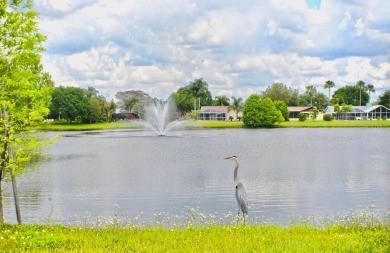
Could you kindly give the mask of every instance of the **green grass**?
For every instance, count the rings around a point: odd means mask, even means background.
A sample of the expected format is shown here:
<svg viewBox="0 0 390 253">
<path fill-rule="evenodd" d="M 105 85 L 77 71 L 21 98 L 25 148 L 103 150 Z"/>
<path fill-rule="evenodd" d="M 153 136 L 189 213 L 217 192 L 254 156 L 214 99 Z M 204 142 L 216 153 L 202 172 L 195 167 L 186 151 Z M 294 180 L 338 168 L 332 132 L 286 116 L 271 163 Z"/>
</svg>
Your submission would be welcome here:
<svg viewBox="0 0 390 253">
<path fill-rule="evenodd" d="M 378 216 L 370 209 L 366 209 L 333 218 L 328 216 L 320 222 L 310 219 L 297 220 L 286 227 L 265 223 L 244 224 L 242 217 L 233 216 L 231 213 L 220 216 L 213 214 L 207 215 L 194 208 L 189 208 L 187 213 L 181 217 L 171 216 L 163 212 L 155 214 L 155 220 L 142 225 L 137 217 L 121 220 L 119 214 L 119 206 L 115 206 L 115 217 L 91 219 L 89 212 L 74 224 L 69 226 L 53 225 L 20 225 L 0 224 L 0 252 L 166 252 L 390 252 L 390 213 L 386 213 L 383 217 Z"/>
<path fill-rule="evenodd" d="M 375 227 L 371 228 L 332 226 L 322 229 L 301 225 L 285 228 L 273 225 L 253 226 L 211 226 L 176 229 L 158 228 L 147 228 L 143 229 L 118 227 L 96 228 L 87 228 L 41 225 L 16 225 L 0 224 L 0 252 L 7 252 L 390 252 L 390 231 L 382 227 Z"/>
<path fill-rule="evenodd" d="M 113 129 L 124 129 L 139 128 L 140 126 L 139 124 L 129 121 L 131 122 L 115 122 L 107 123 L 109 122 L 103 123 L 88 124 L 76 123 L 60 123 L 56 122 L 50 123 L 45 123 L 38 126 L 37 125 L 37 129 L 45 131 L 83 131 L 92 130 Z"/>
<path fill-rule="evenodd" d="M 360 121 L 354 120 L 334 120 L 330 121 L 318 120 L 307 120 L 303 122 L 296 120 L 292 120 L 290 121 L 281 123 L 281 127 L 390 127 L 390 121 L 388 120 L 358 120 Z"/>
<path fill-rule="evenodd" d="M 390 120 L 372 120 L 350 121 L 332 120 L 334 121 L 312 120 L 307 120 L 303 122 L 296 120 L 292 120 L 290 121 L 281 123 L 280 127 L 285 128 L 313 128 L 318 127 L 322 128 L 345 127 L 390 127 Z M 114 129 L 129 129 L 142 127 L 141 125 L 135 122 L 130 121 L 128 122 L 121 122 L 103 123 L 89 124 L 73 123 L 69 124 L 63 123 L 47 123 L 37 126 L 37 129 L 47 131 L 82 131 L 91 130 Z M 211 121 L 189 121 L 183 122 L 184 127 L 193 129 L 202 128 L 243 128 L 244 126 L 241 121 Z M 274 127 L 279 127 L 277 123 Z"/>
</svg>

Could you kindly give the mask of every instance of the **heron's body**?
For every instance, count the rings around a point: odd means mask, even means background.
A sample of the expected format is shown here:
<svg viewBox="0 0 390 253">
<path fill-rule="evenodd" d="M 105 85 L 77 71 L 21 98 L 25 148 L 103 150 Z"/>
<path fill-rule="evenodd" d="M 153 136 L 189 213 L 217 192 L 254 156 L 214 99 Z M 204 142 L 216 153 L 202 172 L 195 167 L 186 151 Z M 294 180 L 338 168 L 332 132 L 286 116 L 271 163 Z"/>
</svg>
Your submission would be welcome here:
<svg viewBox="0 0 390 253">
<path fill-rule="evenodd" d="M 235 194 L 239 209 L 239 213 L 241 209 L 241 211 L 243 214 L 244 215 L 248 215 L 247 197 L 247 195 L 244 187 L 241 182 L 236 185 Z"/>
<path fill-rule="evenodd" d="M 240 214 L 240 210 L 244 216 L 249 214 L 248 213 L 247 196 L 245 189 L 243 185 L 238 179 L 238 175 L 239 162 L 238 158 L 235 156 L 231 156 L 233 157 L 228 157 L 224 159 L 235 160 L 236 164 L 236 166 L 234 170 L 234 181 L 236 185 L 235 192 L 235 194 L 238 206 L 238 215 Z"/>
</svg>

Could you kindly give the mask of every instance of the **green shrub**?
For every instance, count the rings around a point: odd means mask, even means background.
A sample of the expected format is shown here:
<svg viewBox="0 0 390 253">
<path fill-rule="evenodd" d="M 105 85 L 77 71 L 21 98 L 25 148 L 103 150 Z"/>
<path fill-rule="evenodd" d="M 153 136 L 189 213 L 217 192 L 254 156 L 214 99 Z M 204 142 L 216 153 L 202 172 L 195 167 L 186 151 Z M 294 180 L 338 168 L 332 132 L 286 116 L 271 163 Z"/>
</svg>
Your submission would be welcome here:
<svg viewBox="0 0 390 253">
<path fill-rule="evenodd" d="M 333 119 L 332 114 L 324 114 L 323 119 L 325 121 L 331 121 Z"/>
<path fill-rule="evenodd" d="M 253 93 L 245 102 L 243 114 L 243 122 L 246 127 L 254 128 L 265 127 L 271 127 L 277 122 L 278 118 L 278 111 L 275 107 L 274 103 L 270 98 L 261 99 L 259 95 Z"/>
<path fill-rule="evenodd" d="M 300 121 L 305 121 L 307 117 L 308 116 L 304 113 L 300 112 L 298 115 L 299 122 Z"/>
<path fill-rule="evenodd" d="M 232 121 L 233 121 L 233 116 L 229 116 L 229 120 Z"/>
</svg>

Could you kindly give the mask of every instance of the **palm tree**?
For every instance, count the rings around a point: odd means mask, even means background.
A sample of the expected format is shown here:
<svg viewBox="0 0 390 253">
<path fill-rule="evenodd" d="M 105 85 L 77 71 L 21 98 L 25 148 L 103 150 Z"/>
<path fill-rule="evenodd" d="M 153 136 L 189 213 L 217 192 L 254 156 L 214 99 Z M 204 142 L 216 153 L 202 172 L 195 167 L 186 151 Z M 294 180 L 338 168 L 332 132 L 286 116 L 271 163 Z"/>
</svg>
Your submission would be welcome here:
<svg viewBox="0 0 390 253">
<path fill-rule="evenodd" d="M 222 96 L 216 96 L 214 101 L 214 105 L 219 106 L 224 106 L 229 105 L 229 98 L 228 98 L 224 95 L 220 95 Z"/>
<path fill-rule="evenodd" d="M 361 105 L 361 92 L 362 88 L 366 87 L 365 86 L 365 83 L 361 80 L 359 80 L 356 84 L 357 87 L 359 87 L 360 95 L 360 107 Z"/>
<path fill-rule="evenodd" d="M 330 96 L 330 89 L 334 87 L 335 87 L 335 85 L 333 81 L 328 80 L 328 81 L 325 82 L 324 87 L 325 89 L 329 89 L 329 100 L 331 99 Z"/>
<path fill-rule="evenodd" d="M 311 85 L 312 86 L 306 86 L 306 93 L 310 98 L 310 106 L 313 106 L 313 97 L 316 95 L 317 91 L 315 87 Z"/>
<path fill-rule="evenodd" d="M 234 96 L 230 97 L 232 98 L 232 103 L 228 106 L 229 110 L 234 110 L 236 113 L 236 119 L 238 119 L 238 112 L 242 109 L 243 103 L 243 99 L 241 97 L 237 98 Z"/>
<path fill-rule="evenodd" d="M 87 98 L 96 98 L 99 93 L 100 92 L 95 89 L 97 88 L 92 87 L 88 87 L 88 88 L 84 90 L 85 94 L 86 94 Z"/>
<path fill-rule="evenodd" d="M 132 96 L 124 100 L 123 101 L 123 107 L 124 107 L 126 111 L 131 112 L 134 106 L 138 103 L 139 99 L 135 96 Z"/>
<path fill-rule="evenodd" d="M 367 88 L 369 95 L 369 99 L 370 97 L 370 93 L 372 93 L 370 92 L 375 93 L 374 85 L 370 84 L 369 85 L 368 83 Z M 370 102 L 370 99 L 369 100 Z"/>
</svg>

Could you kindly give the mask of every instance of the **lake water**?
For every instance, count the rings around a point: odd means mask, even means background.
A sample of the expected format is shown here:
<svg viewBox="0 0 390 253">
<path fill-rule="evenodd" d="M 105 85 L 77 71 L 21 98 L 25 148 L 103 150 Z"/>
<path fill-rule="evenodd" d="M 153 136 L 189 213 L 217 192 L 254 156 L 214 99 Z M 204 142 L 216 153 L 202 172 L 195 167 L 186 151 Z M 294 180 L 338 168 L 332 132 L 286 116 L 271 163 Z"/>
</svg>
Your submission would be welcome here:
<svg viewBox="0 0 390 253">
<path fill-rule="evenodd" d="M 252 220 L 287 224 L 301 217 L 332 216 L 358 210 L 370 208 L 380 215 L 390 210 L 390 130 L 381 128 L 338 128 L 298 129 L 274 129 L 254 130 L 244 129 L 171 131 L 168 137 L 148 136 L 149 132 L 136 130 L 96 131 L 90 132 L 61 132 L 62 138 L 44 151 L 51 156 L 50 160 L 40 163 L 36 171 L 26 174 L 18 180 L 23 223 L 43 223 L 48 222 L 65 224 L 77 216 L 83 216 L 88 212 L 93 217 L 113 217 L 117 205 L 121 217 L 141 216 L 145 220 L 153 219 L 157 212 L 165 212 L 171 215 L 180 215 L 186 212 L 188 207 L 196 208 L 205 214 L 237 214 L 237 206 L 234 194 L 235 186 L 233 180 L 234 161 L 224 160 L 226 156 L 237 155 L 240 161 L 239 177 L 246 187 Z M 11 189 L 7 187 L 5 197 L 5 220 L 11 223 L 16 222 Z M 49 132 L 48 137 L 58 134 Z"/>
</svg>

